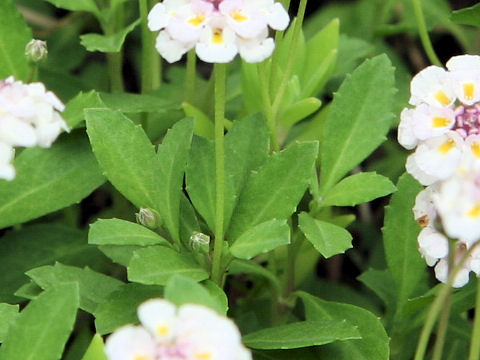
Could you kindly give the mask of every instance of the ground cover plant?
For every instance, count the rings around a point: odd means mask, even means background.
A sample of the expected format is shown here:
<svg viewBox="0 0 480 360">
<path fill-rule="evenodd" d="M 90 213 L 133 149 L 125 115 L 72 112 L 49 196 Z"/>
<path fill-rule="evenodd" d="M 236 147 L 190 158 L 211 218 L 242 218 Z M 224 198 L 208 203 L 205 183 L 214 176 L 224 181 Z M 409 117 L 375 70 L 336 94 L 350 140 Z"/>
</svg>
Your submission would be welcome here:
<svg viewBox="0 0 480 360">
<path fill-rule="evenodd" d="M 320 2 L 276 0 L 2 0 L 0 28 L 0 360 L 155 360 L 344 359 L 367 360 L 480 359 L 480 279 L 480 120 L 480 5 L 442 0 L 369 0 Z"/>
</svg>

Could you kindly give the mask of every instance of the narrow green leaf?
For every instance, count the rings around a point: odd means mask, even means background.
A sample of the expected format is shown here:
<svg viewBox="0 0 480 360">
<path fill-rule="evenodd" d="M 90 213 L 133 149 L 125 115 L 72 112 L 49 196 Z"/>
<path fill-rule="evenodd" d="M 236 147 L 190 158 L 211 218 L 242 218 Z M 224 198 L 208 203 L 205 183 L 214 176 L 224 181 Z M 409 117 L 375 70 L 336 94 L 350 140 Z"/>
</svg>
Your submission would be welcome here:
<svg viewBox="0 0 480 360">
<path fill-rule="evenodd" d="M 82 360 L 108 360 L 106 354 L 105 355 L 104 343 L 102 338 L 99 334 L 95 334 L 86 352 L 82 358 Z"/>
<path fill-rule="evenodd" d="M 27 58 L 25 55 L 25 47 L 32 38 L 32 31 L 27 25 L 23 17 L 17 9 L 14 0 L 2 0 L 0 3 L 0 13 L 2 16 L 2 20 L 0 23 L 0 80 L 12 76 L 19 80 L 27 81 L 29 74 L 29 67 Z"/>
<path fill-rule="evenodd" d="M 162 246 L 156 246 L 140 249 L 135 251 L 128 267 L 128 279 L 131 281 L 149 285 L 165 285 L 168 281 L 170 277 L 176 274 L 182 275 L 193 279 L 199 281 L 207 279 L 209 275 L 206 270 L 201 267 L 189 254 L 181 254 L 170 248 Z"/>
<path fill-rule="evenodd" d="M 151 298 L 163 297 L 163 288 L 159 286 L 151 286 L 132 283 L 128 283 L 121 286 L 116 290 L 109 294 L 96 308 L 94 313 L 96 330 L 99 334 L 104 335 L 112 332 L 116 329 L 122 326 L 138 322 L 137 313 L 137 307 L 143 302 Z"/>
<path fill-rule="evenodd" d="M 325 320 L 323 321 L 306 321 L 293 323 L 276 327 L 263 329 L 247 335 L 243 337 L 243 342 L 249 347 L 255 349 L 290 349 L 328 344 L 337 341 L 341 341 L 361 338 L 357 328 L 349 324 L 345 321 L 339 321 Z"/>
<path fill-rule="evenodd" d="M 327 121 L 324 128 L 321 151 L 322 167 L 322 175 L 320 181 L 320 191 L 325 194 L 336 182 L 373 152 L 385 139 L 392 119 L 391 109 L 395 92 L 394 83 L 394 69 L 386 55 L 381 55 L 371 59 L 367 60 L 354 71 L 352 75 L 348 76 L 334 97 Z"/>
<path fill-rule="evenodd" d="M 389 338 L 379 318 L 367 310 L 350 304 L 332 302 L 323 300 L 304 292 L 299 292 L 298 294 L 304 303 L 307 320 L 314 321 L 331 321 L 338 322 L 345 320 L 357 328 L 362 338 L 344 342 L 338 342 L 327 345 L 319 349 L 320 358 L 340 360 L 384 360 L 389 359 L 390 354 L 389 347 Z"/>
<path fill-rule="evenodd" d="M 361 173 L 350 176 L 344 179 L 337 184 L 325 195 L 325 199 L 322 201 L 322 205 L 329 206 L 352 206 L 374 200 L 374 199 L 388 195 L 394 192 L 396 188 L 392 182 L 386 177 L 379 175 L 374 172 L 368 173 Z"/>
<path fill-rule="evenodd" d="M 383 229 L 384 244 L 387 263 L 393 278 L 397 293 L 398 310 L 400 310 L 425 274 L 426 265 L 418 250 L 417 239 L 420 228 L 414 219 L 412 209 L 414 205 L 416 196 L 422 188 L 420 184 L 408 174 L 404 174 L 400 178 L 397 185 L 398 190 L 391 198 L 390 205 L 386 208 L 384 225 Z"/>
<path fill-rule="evenodd" d="M 99 10 L 94 0 L 44 0 L 50 3 L 59 8 L 60 8 L 72 11 L 85 11 L 93 13 L 99 16 Z"/>
<path fill-rule="evenodd" d="M 17 175 L 13 182 L 0 181 L 0 228 L 2 228 L 27 221 L 63 208 L 78 202 L 87 196 L 105 181 L 91 151 L 86 138 L 81 133 L 74 133 L 59 140 L 50 149 L 36 148 L 25 149 L 15 160 Z"/>
<path fill-rule="evenodd" d="M 26 273 L 33 281 L 43 289 L 46 290 L 59 284 L 77 282 L 79 287 L 80 303 L 80 308 L 92 314 L 98 303 L 102 302 L 109 294 L 119 288 L 123 283 L 116 279 L 92 270 L 88 268 L 78 268 L 57 263 L 53 266 L 46 266 L 40 267 L 30 270 Z"/>
<path fill-rule="evenodd" d="M 309 97 L 301 100 L 291 105 L 280 118 L 279 123 L 281 125 L 284 127 L 289 128 L 294 125 L 301 120 L 312 114 L 318 110 L 321 106 L 322 102 L 318 99 L 313 97 Z"/>
<path fill-rule="evenodd" d="M 106 53 L 112 53 L 119 52 L 122 46 L 125 41 L 126 36 L 136 28 L 142 20 L 138 19 L 123 29 L 116 33 L 111 35 L 89 34 L 85 34 L 80 36 L 81 43 L 88 51 L 93 52 L 98 51 Z"/>
<path fill-rule="evenodd" d="M 86 109 L 85 113 L 87 124 L 87 132 L 95 155 L 110 182 L 129 200 L 138 208 L 145 207 L 155 208 L 158 190 L 154 179 L 155 152 L 154 147 L 141 127 L 136 125 L 121 113 L 107 109 Z"/>
<path fill-rule="evenodd" d="M 251 228 L 237 238 L 230 249 L 231 254 L 236 257 L 242 259 L 250 259 L 260 254 L 268 252 L 280 246 L 290 244 L 290 229 L 286 221 L 274 219 L 255 226 L 256 227 Z"/>
<path fill-rule="evenodd" d="M 0 303 L 0 344 L 4 341 L 8 332 L 10 325 L 15 321 L 19 314 L 19 305 L 13 305 L 4 303 Z"/>
<path fill-rule="evenodd" d="M 466 8 L 461 9 L 453 12 L 451 17 L 453 22 L 464 25 L 469 25 L 473 26 L 478 27 L 480 26 L 480 4 L 476 4 L 476 5 Z"/>
<path fill-rule="evenodd" d="M 314 142 L 297 142 L 286 149 L 271 156 L 264 166 L 257 171 L 252 173 L 246 183 L 233 216 L 231 225 L 228 232 L 229 239 L 233 241 L 250 228 L 261 223 L 275 218 L 282 219 L 289 217 L 295 210 L 309 184 L 317 155 L 318 143 Z"/>
<path fill-rule="evenodd" d="M 78 285 L 73 283 L 66 283 L 64 284 L 59 284 L 47 290 L 36 299 L 31 302 L 20 314 L 17 319 L 10 328 L 6 338 L 0 349 L 0 360 L 56 360 L 60 359 L 66 342 L 69 337 L 74 325 L 79 302 Z"/>
<path fill-rule="evenodd" d="M 165 245 L 169 247 L 170 243 L 159 235 L 145 227 L 135 223 L 119 219 L 98 219 L 95 223 L 91 224 L 88 237 L 89 244 L 100 245 L 133 245 L 137 246 L 160 245 Z"/>
<path fill-rule="evenodd" d="M 317 251 L 319 251 L 326 259 L 337 254 L 343 253 L 348 249 L 352 247 L 351 240 L 352 242 L 352 235 L 346 230 L 339 226 L 312 218 L 309 214 L 302 212 L 299 216 L 299 227 L 305 235 L 308 241 L 310 241 Z"/>
</svg>

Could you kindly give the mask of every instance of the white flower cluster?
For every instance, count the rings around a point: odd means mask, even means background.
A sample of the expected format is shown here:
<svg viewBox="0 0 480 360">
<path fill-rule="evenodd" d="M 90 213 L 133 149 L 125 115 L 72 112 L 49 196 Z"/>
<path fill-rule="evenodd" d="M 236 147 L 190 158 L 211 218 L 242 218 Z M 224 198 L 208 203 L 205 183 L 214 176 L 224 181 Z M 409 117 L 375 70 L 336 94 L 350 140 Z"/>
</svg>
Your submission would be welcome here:
<svg viewBox="0 0 480 360">
<path fill-rule="evenodd" d="M 14 157 L 14 147 L 31 147 L 35 146 L 50 147 L 62 130 L 68 131 L 67 125 L 58 112 L 64 110 L 64 105 L 53 93 L 46 90 L 43 84 L 39 83 L 24 84 L 20 81 L 15 81 L 13 77 L 0 81 L 0 179 L 13 180 L 15 176 L 15 169 L 11 163 Z"/>
<path fill-rule="evenodd" d="M 251 360 L 251 352 L 241 344 L 241 336 L 235 324 L 227 318 L 219 315 L 212 310 L 204 306 L 192 304 L 187 304 L 177 307 L 165 299 L 151 299 L 139 306 L 137 314 L 141 324 L 140 326 L 127 325 L 114 332 L 106 341 L 105 351 L 109 360 Z"/>
<path fill-rule="evenodd" d="M 268 34 L 268 27 L 277 30 L 285 30 L 289 23 L 289 16 L 282 4 L 271 0 L 164 0 L 153 7 L 148 16 L 148 27 L 153 31 L 161 30 L 156 41 L 156 48 L 163 58 L 171 63 L 179 60 L 185 53 L 194 48 L 199 58 L 205 62 L 216 63 L 226 63 L 232 61 L 238 53 L 247 62 L 253 63 L 262 61 L 271 55 L 275 46 L 274 41 Z"/>
<path fill-rule="evenodd" d="M 447 281 L 449 271 L 448 266 L 449 244 L 447 237 L 455 240 L 456 253 L 454 262 L 458 263 L 463 256 L 480 238 L 480 56 L 464 55 L 451 58 L 446 65 L 448 70 L 435 66 L 428 67 L 416 75 L 411 82 L 411 94 L 410 103 L 415 108 L 403 110 L 398 130 L 398 139 L 401 145 L 416 151 L 407 158 L 406 170 L 422 184 L 428 187 L 417 196 L 414 212 L 415 218 L 423 227 L 418 238 L 419 250 L 429 266 L 435 265 L 435 272 L 437 279 L 443 282 Z M 474 249 L 453 281 L 455 287 L 464 286 L 468 281 L 470 271 L 480 275 L 480 251 Z"/>
</svg>

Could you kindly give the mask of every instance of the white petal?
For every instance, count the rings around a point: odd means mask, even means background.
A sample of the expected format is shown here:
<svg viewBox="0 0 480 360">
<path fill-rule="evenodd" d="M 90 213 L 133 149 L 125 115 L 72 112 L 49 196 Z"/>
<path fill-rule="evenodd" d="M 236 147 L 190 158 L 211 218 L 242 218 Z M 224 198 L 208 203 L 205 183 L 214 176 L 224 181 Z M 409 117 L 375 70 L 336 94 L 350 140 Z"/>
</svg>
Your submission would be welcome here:
<svg viewBox="0 0 480 360">
<path fill-rule="evenodd" d="M 447 238 L 442 234 L 437 231 L 432 227 L 425 227 L 420 233 L 418 237 L 418 242 L 421 254 L 425 256 L 432 258 L 440 259 L 448 256 L 449 250 L 449 244 Z"/>
<path fill-rule="evenodd" d="M 137 310 L 138 317 L 143 326 L 148 329 L 158 342 L 163 343 L 167 343 L 176 336 L 176 313 L 177 309 L 175 305 L 168 301 L 163 299 L 151 299 L 141 304 Z"/>
<path fill-rule="evenodd" d="M 439 180 L 437 177 L 429 175 L 419 168 L 416 162 L 415 154 L 411 154 L 407 159 L 406 164 L 406 168 L 407 172 L 411 175 L 419 182 L 423 185 L 427 186 L 432 184 Z"/>
<path fill-rule="evenodd" d="M 166 31 L 161 31 L 157 37 L 156 42 L 156 48 L 160 55 L 170 63 L 180 60 L 183 55 L 192 48 L 192 44 L 185 44 L 178 41 L 172 39 Z"/>
<path fill-rule="evenodd" d="M 32 126 L 11 116 L 0 116 L 0 140 L 10 145 L 15 146 L 21 146 L 30 147 L 35 145 L 37 141 L 35 131 Z"/>
<path fill-rule="evenodd" d="M 417 146 L 418 142 L 417 138 L 413 132 L 413 122 L 412 124 L 414 110 L 406 108 L 402 110 L 400 118 L 401 118 L 398 128 L 398 142 L 405 148 L 409 150 L 413 149 Z"/>
<path fill-rule="evenodd" d="M 411 82 L 411 93 L 410 104 L 414 105 L 418 105 L 421 103 L 426 103 L 433 106 L 442 107 L 447 107 L 452 105 L 456 99 L 454 92 L 451 86 L 450 75 L 442 68 L 435 66 L 429 66 L 414 76 Z"/>
<path fill-rule="evenodd" d="M 149 333 L 142 327 L 129 325 L 119 329 L 107 338 L 105 345 L 105 352 L 109 360 L 130 360 L 140 358 L 143 360 L 156 360 L 155 351 L 155 344 Z"/>
<path fill-rule="evenodd" d="M 272 55 L 275 48 L 275 44 L 273 38 L 269 38 L 262 40 L 249 40 L 251 41 L 240 40 L 238 43 L 239 52 L 242 59 L 249 63 L 258 63 L 263 61 Z"/>
<path fill-rule="evenodd" d="M 449 108 L 437 108 L 424 104 L 420 104 L 415 109 L 412 115 L 412 129 L 415 136 L 420 140 L 426 140 L 430 138 L 442 135 L 449 131 L 455 125 L 455 114 L 453 110 Z"/>
<path fill-rule="evenodd" d="M 152 31 L 157 31 L 167 26 L 170 19 L 170 17 L 166 12 L 165 5 L 162 3 L 157 3 L 148 14 L 148 28 Z"/>
<path fill-rule="evenodd" d="M 13 159 L 15 151 L 14 151 L 13 147 L 1 142 L 0 143 L 0 179 L 4 179 L 11 182 L 15 177 L 15 169 L 11 163 Z"/>
<path fill-rule="evenodd" d="M 470 55 L 466 54 L 466 55 L 455 56 L 449 59 L 449 60 L 446 64 L 447 69 L 450 71 L 480 71 L 480 56 L 476 55 Z"/>
<path fill-rule="evenodd" d="M 276 2 L 273 7 L 272 11 L 268 14 L 268 23 L 271 28 L 277 30 L 284 30 L 288 27 L 290 20 L 288 13 L 280 2 Z"/>
<path fill-rule="evenodd" d="M 227 63 L 232 61 L 238 52 L 238 49 L 235 43 L 236 38 L 234 33 L 229 27 L 220 28 L 207 26 L 203 31 L 200 40 L 196 45 L 196 53 L 201 60 L 211 63 Z"/>
</svg>

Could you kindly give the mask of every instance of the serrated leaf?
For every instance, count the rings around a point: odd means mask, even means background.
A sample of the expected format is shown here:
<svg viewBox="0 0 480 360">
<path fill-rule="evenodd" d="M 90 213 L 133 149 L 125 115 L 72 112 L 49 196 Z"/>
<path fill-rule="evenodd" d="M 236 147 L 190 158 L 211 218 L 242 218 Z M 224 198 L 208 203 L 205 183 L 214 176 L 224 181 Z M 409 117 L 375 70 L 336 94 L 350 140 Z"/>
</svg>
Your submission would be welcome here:
<svg viewBox="0 0 480 360">
<path fill-rule="evenodd" d="M 79 302 L 78 285 L 71 283 L 57 285 L 46 291 L 28 305 L 20 314 L 17 319 L 10 328 L 6 339 L 0 348 L 0 360 L 56 360 L 60 359 L 66 342 L 69 337 L 74 325 Z"/>
<path fill-rule="evenodd" d="M 121 113 L 107 109 L 86 109 L 85 113 L 87 124 L 87 132 L 95 155 L 101 167 L 104 171 L 109 181 L 129 200 L 138 208 L 145 207 L 155 208 L 157 204 L 157 197 L 158 191 L 154 178 L 155 152 L 154 147 L 141 127 L 135 124 Z"/>
<path fill-rule="evenodd" d="M 243 342 L 249 347 L 255 349 L 291 349 L 328 344 L 337 341 L 341 341 L 361 338 L 360 334 L 355 326 L 349 324 L 345 321 L 339 321 L 325 320 L 323 321 L 308 321 L 298 322 L 260 330 L 249 334 L 243 337 Z"/>
<path fill-rule="evenodd" d="M 99 16 L 99 10 L 94 0 L 44 0 L 50 3 L 59 8 L 60 8 L 72 11 L 85 11 L 93 13 Z"/>
<path fill-rule="evenodd" d="M 321 204 L 327 206 L 352 206 L 374 200 L 374 199 L 388 195 L 394 192 L 396 188 L 392 182 L 387 177 L 370 172 L 371 173 L 359 173 L 345 178 L 338 183 L 326 194 L 324 199 Z"/>
<path fill-rule="evenodd" d="M 386 256 L 386 260 L 394 281 L 394 284 L 397 290 L 397 304 L 399 312 L 424 275 L 426 266 L 425 262 L 421 257 L 417 247 L 417 238 L 420 228 L 414 219 L 412 209 L 415 203 L 415 199 L 418 193 L 422 190 L 422 186 L 408 174 L 404 174 L 400 178 L 397 185 L 398 190 L 392 197 L 389 205 L 386 209 L 383 231 L 384 244 Z"/>
<path fill-rule="evenodd" d="M 0 303 L 0 344 L 4 341 L 8 332 L 10 325 L 15 321 L 19 314 L 19 305 L 13 305 L 4 303 Z"/>
<path fill-rule="evenodd" d="M 290 244 L 290 229 L 286 221 L 274 219 L 255 226 L 238 237 L 230 248 L 231 254 L 237 258 L 244 259 L 250 259 L 260 254 L 268 252 L 280 246 Z"/>
<path fill-rule="evenodd" d="M 298 296 L 302 299 L 305 307 L 307 320 L 316 321 L 333 321 L 338 322 L 345 320 L 350 324 L 357 328 L 362 339 L 358 339 L 344 342 L 338 342 L 324 346 L 319 349 L 319 357 L 327 359 L 344 360 L 383 360 L 388 359 L 390 354 L 389 347 L 389 338 L 379 318 L 367 310 L 353 305 L 333 302 L 323 300 L 304 292 L 297 292 Z"/>
<path fill-rule="evenodd" d="M 188 254 L 181 254 L 170 248 L 162 246 L 157 246 L 139 249 L 135 251 L 128 267 L 128 279 L 131 281 L 149 285 L 165 285 L 171 277 L 176 274 L 182 275 L 193 279 L 197 281 L 201 281 L 207 279 L 209 275 L 206 270 L 196 263 L 192 256 Z"/>
<path fill-rule="evenodd" d="M 137 307 L 143 302 L 151 298 L 163 297 L 163 288 L 159 286 L 151 286 L 132 283 L 128 283 L 121 286 L 116 290 L 109 294 L 97 307 L 94 312 L 96 329 L 99 334 L 104 335 L 112 332 L 116 329 L 122 326 L 138 322 L 137 313 Z"/>
<path fill-rule="evenodd" d="M 50 149 L 36 148 L 25 149 L 15 160 L 15 165 L 17 172 L 15 180 L 8 182 L 0 180 L 0 228 L 6 227 L 33 219 L 68 206 L 78 202 L 87 196 L 95 189 L 104 183 L 105 179 L 101 173 L 84 135 L 79 133 L 75 133 L 65 137 L 56 142 Z"/>
<path fill-rule="evenodd" d="M 93 52 L 98 51 L 106 53 L 112 53 L 119 52 L 125 40 L 126 36 L 136 28 L 142 20 L 138 19 L 123 29 L 116 33 L 111 35 L 91 34 L 85 34 L 80 36 L 81 43 L 88 51 Z"/>
<path fill-rule="evenodd" d="M 352 242 L 352 237 L 350 233 L 342 227 L 323 221 L 312 218 L 309 214 L 304 212 L 299 215 L 299 226 L 307 239 L 315 248 L 318 251 L 326 258 L 330 257 L 337 254 L 343 253 L 348 249 L 352 247 L 351 240 Z"/>
<path fill-rule="evenodd" d="M 46 290 L 59 284 L 66 283 L 78 283 L 80 299 L 80 308 L 92 314 L 98 303 L 102 302 L 109 294 L 119 288 L 123 283 L 116 279 L 92 270 L 88 268 L 80 268 L 57 263 L 53 266 L 46 266 L 40 267 L 30 270 L 26 273 L 33 281 L 43 289 Z"/>
<path fill-rule="evenodd" d="M 309 184 L 317 155 L 318 143 L 314 142 L 297 142 L 286 149 L 271 156 L 262 168 L 250 175 L 236 207 L 228 233 L 229 240 L 233 241 L 250 228 L 261 223 L 275 218 L 284 219 L 290 216 L 295 210 Z"/>
<path fill-rule="evenodd" d="M 394 69 L 386 55 L 381 55 L 371 59 L 367 60 L 352 73 L 344 82 L 334 97 L 324 129 L 321 150 L 321 162 L 322 175 L 320 179 L 320 190 L 324 195 L 341 178 L 369 155 L 385 140 L 392 118 L 391 109 L 393 102 L 393 96 L 395 92 L 394 83 Z"/>
<path fill-rule="evenodd" d="M 166 228 L 174 240 L 179 241 L 180 237 L 179 230 L 180 204 L 180 199 L 183 194 L 183 181 L 187 160 L 191 145 L 193 133 L 193 120 L 189 118 L 180 121 L 169 130 L 163 140 L 162 145 L 158 148 L 156 160 L 156 167 L 158 183 L 156 185 L 159 196 L 157 202 L 157 208 L 159 213 Z"/>
<path fill-rule="evenodd" d="M 480 4 L 476 4 L 476 5 L 458 10 L 453 12 L 451 17 L 452 21 L 458 24 L 475 26 L 476 27 L 480 27 Z"/>
<path fill-rule="evenodd" d="M 161 245 L 169 246 L 171 244 L 159 235 L 145 227 L 135 223 L 119 219 L 100 219 L 90 225 L 88 240 L 89 244 L 100 245 L 131 245 L 138 246 Z"/>
<path fill-rule="evenodd" d="M 95 334 L 86 352 L 82 358 L 82 360 L 108 360 L 106 355 L 105 352 L 105 348 L 104 343 L 102 338 L 99 334 Z"/>
<path fill-rule="evenodd" d="M 0 14 L 2 14 L 2 20 L 0 24 L 0 80 L 12 76 L 19 80 L 27 81 L 29 74 L 29 66 L 27 58 L 25 55 L 25 47 L 32 38 L 32 31 L 27 25 L 24 19 L 16 7 L 14 0 L 2 0 L 0 3 Z"/>
</svg>

